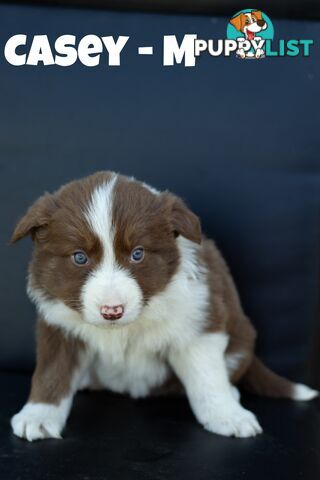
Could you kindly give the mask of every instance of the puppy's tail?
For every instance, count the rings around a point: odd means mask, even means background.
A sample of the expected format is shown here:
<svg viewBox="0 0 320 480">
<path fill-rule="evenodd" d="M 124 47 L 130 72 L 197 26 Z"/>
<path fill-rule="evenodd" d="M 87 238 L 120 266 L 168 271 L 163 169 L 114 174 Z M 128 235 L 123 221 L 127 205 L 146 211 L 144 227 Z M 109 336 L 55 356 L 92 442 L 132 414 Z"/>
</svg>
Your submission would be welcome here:
<svg viewBox="0 0 320 480">
<path fill-rule="evenodd" d="M 306 401 L 311 400 L 319 395 L 320 393 L 302 384 L 292 382 L 284 378 L 273 372 L 267 367 L 255 355 L 251 364 L 241 380 L 241 385 L 248 391 L 259 395 L 277 398 L 287 398 L 300 401 Z"/>
</svg>

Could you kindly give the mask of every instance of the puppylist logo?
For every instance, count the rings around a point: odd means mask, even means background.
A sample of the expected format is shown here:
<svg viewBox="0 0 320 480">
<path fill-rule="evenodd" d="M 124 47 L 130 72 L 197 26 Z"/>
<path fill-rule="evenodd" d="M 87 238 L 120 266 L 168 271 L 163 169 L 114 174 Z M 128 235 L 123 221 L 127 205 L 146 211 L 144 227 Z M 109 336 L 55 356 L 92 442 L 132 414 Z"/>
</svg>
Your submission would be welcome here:
<svg viewBox="0 0 320 480">
<path fill-rule="evenodd" d="M 310 55 L 310 48 L 313 44 L 313 40 L 309 39 L 290 39 L 288 40 L 280 39 L 275 47 L 273 43 L 274 29 L 271 20 L 264 12 L 258 10 L 247 9 L 237 12 L 230 20 L 227 29 L 227 38 L 237 42 L 236 56 L 242 59 L 257 59 L 267 57 L 281 57 L 286 56 L 293 57 L 301 55 L 306 57 Z"/>
<path fill-rule="evenodd" d="M 227 29 L 227 38 L 237 41 L 237 45 L 236 56 L 242 59 L 257 59 L 265 57 L 265 41 L 272 42 L 274 35 L 274 30 L 273 25 L 269 17 L 264 13 L 258 10 L 253 10 L 247 9 L 239 12 L 230 19 Z"/>
<path fill-rule="evenodd" d="M 223 56 L 228 57 L 234 54 L 241 59 L 259 59 L 267 57 L 282 57 L 286 56 L 291 57 L 302 56 L 307 58 L 310 54 L 310 50 L 314 43 L 313 39 L 288 39 L 290 40 L 279 39 L 275 45 L 274 39 L 274 29 L 271 19 L 263 11 L 252 9 L 245 9 L 236 13 L 230 20 L 227 27 L 227 40 L 205 40 L 195 39 L 195 54 L 198 58 L 204 51 L 214 57 Z"/>
<path fill-rule="evenodd" d="M 163 66 L 168 67 L 180 64 L 185 67 L 195 67 L 197 59 L 204 54 L 214 58 L 236 56 L 241 59 L 260 59 L 268 57 L 308 57 L 314 43 L 313 39 L 280 39 L 274 42 L 274 29 L 270 18 L 262 11 L 251 9 L 245 9 L 236 13 L 228 22 L 226 38 L 200 39 L 196 33 L 186 33 L 179 42 L 176 35 L 164 35 L 162 49 L 163 50 L 162 61 Z M 7 62 L 15 67 L 32 66 L 44 66 L 57 65 L 61 67 L 69 67 L 78 62 L 87 67 L 95 67 L 101 64 L 107 66 L 116 67 L 120 66 L 130 40 L 129 36 L 99 36 L 92 34 L 79 38 L 74 35 L 68 34 L 62 35 L 53 41 L 49 39 L 47 35 L 40 35 L 28 36 L 24 34 L 17 34 L 9 38 L 5 43 L 4 56 Z M 146 45 L 137 47 L 137 55 L 153 55 L 156 48 Z"/>
</svg>

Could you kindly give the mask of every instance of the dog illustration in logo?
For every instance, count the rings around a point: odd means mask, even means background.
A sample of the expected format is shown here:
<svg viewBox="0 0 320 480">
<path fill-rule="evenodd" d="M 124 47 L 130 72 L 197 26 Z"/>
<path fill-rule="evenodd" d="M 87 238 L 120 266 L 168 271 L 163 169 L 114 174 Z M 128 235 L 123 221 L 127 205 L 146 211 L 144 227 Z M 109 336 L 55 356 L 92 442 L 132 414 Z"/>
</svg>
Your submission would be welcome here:
<svg viewBox="0 0 320 480">
<path fill-rule="evenodd" d="M 266 30 L 268 26 L 266 22 L 262 16 L 262 12 L 258 10 L 252 10 L 251 12 L 241 13 L 231 19 L 230 22 L 233 26 L 235 28 L 245 36 L 243 37 L 236 38 L 240 44 L 240 46 L 236 53 L 239 57 L 244 58 L 260 58 L 264 56 L 264 52 L 261 48 L 257 48 L 255 52 L 249 51 L 246 52 L 244 48 L 241 47 L 241 43 L 247 40 L 247 41 L 251 42 L 253 40 L 259 41 L 263 39 L 259 36 L 256 35 L 263 30 Z"/>
</svg>

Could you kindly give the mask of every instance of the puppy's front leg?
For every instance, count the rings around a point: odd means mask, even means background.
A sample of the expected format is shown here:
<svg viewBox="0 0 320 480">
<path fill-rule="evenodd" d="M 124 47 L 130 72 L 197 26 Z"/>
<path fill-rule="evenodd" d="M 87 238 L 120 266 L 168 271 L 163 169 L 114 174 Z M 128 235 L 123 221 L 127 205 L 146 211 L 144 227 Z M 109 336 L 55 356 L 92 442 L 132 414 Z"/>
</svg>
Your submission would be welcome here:
<svg viewBox="0 0 320 480">
<path fill-rule="evenodd" d="M 61 438 L 61 433 L 63 429 L 71 407 L 73 396 L 77 388 L 84 356 L 84 348 L 81 342 L 75 339 L 67 338 L 59 329 L 50 326 L 40 319 L 38 325 L 37 348 L 37 365 L 32 380 L 32 386 L 28 401 L 19 413 L 12 417 L 11 423 L 14 434 L 30 441 L 47 438 Z"/>
<path fill-rule="evenodd" d="M 185 387 L 191 407 L 198 421 L 209 431 L 226 436 L 249 437 L 263 432 L 254 414 L 242 407 L 234 394 L 233 388 L 229 381 L 224 355 L 228 340 L 227 336 L 222 333 L 208 333 L 197 338 L 187 348 L 179 349 L 171 349 L 169 357 L 169 361 Z"/>
</svg>

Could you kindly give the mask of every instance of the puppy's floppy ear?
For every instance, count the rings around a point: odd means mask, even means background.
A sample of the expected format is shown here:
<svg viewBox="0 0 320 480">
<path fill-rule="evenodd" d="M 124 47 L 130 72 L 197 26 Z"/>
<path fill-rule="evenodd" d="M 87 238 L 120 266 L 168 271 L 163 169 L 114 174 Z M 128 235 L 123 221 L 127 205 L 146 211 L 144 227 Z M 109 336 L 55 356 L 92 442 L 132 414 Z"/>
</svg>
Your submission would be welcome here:
<svg viewBox="0 0 320 480">
<path fill-rule="evenodd" d="M 12 244 L 24 237 L 30 234 L 33 240 L 37 237 L 40 240 L 45 237 L 45 230 L 51 216 L 56 207 L 53 195 L 46 193 L 41 197 L 29 208 L 24 216 L 19 221 L 12 235 L 10 242 Z"/>
<path fill-rule="evenodd" d="M 250 13 L 255 16 L 257 20 L 261 20 L 263 19 L 262 16 L 262 12 L 258 10 L 255 10 Z"/>
<path fill-rule="evenodd" d="M 170 220 L 174 234 L 177 236 L 181 235 L 191 241 L 200 244 L 202 239 L 201 230 L 201 226 L 199 218 L 189 209 L 181 199 L 172 194 L 165 192 L 167 193 L 161 194 L 164 196 L 170 218 Z"/>
<path fill-rule="evenodd" d="M 241 13 L 235 17 L 231 18 L 230 22 L 238 31 L 242 31 L 243 27 L 245 23 L 245 15 L 242 13 Z"/>
</svg>

